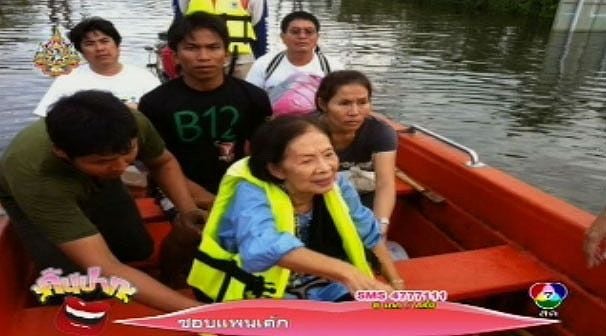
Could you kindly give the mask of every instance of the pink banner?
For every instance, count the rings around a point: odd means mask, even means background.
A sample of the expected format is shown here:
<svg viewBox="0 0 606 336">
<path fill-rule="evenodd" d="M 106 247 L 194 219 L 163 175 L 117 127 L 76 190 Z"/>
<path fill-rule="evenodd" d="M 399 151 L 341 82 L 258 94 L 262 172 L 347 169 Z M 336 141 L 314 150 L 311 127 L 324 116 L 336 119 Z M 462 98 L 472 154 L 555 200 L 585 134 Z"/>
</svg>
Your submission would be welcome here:
<svg viewBox="0 0 606 336">
<path fill-rule="evenodd" d="M 333 335 L 337 334 L 354 335 L 394 335 L 425 336 L 458 335 L 514 329 L 557 323 L 560 321 L 554 320 L 519 316 L 462 304 L 447 302 L 434 302 L 413 304 L 398 302 L 353 302 L 337 303 L 297 300 L 247 300 L 241 301 L 206 305 L 168 314 L 150 317 L 113 321 L 117 323 L 145 327 L 204 333 L 239 335 L 289 336 L 294 335 Z"/>
</svg>

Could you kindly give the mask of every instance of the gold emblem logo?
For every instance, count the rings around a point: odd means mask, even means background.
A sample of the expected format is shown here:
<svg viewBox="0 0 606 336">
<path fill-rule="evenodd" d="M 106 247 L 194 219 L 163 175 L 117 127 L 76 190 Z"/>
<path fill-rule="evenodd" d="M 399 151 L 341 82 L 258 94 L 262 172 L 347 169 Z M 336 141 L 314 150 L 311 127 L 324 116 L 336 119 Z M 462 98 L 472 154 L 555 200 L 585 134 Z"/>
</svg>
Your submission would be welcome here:
<svg viewBox="0 0 606 336">
<path fill-rule="evenodd" d="M 40 45 L 34 56 L 34 63 L 36 67 L 40 69 L 43 73 L 52 77 L 68 74 L 79 65 L 80 58 L 73 45 L 65 40 L 62 36 L 58 27 L 56 25 L 53 29 L 53 36 L 45 43 L 40 43 Z"/>
</svg>

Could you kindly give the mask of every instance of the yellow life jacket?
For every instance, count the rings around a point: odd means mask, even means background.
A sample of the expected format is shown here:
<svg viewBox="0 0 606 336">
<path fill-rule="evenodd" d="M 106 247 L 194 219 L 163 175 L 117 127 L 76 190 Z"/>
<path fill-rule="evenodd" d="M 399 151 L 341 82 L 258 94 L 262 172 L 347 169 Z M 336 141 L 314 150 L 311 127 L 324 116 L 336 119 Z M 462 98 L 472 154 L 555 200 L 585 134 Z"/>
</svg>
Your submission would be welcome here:
<svg viewBox="0 0 606 336">
<path fill-rule="evenodd" d="M 250 14 L 243 6 L 240 0 L 192 0 L 189 4 L 186 14 L 190 14 L 194 12 L 201 11 L 221 16 L 225 19 L 227 26 L 230 40 L 229 51 L 233 54 L 243 55 L 252 54 L 252 49 L 250 43 L 256 39 L 252 23 L 252 19 Z"/>
<path fill-rule="evenodd" d="M 278 266 L 274 266 L 263 272 L 252 274 L 243 270 L 240 254 L 227 251 L 219 243 L 220 222 L 230 206 L 239 182 L 246 181 L 262 189 L 267 196 L 278 231 L 295 234 L 294 209 L 290 198 L 278 185 L 260 180 L 251 174 L 248 164 L 248 158 L 244 158 L 233 164 L 227 171 L 220 184 L 220 188 L 202 235 L 202 239 L 187 280 L 188 284 L 199 290 L 206 302 L 216 302 L 265 297 L 283 298 L 289 280 L 290 270 Z M 373 274 L 365 255 L 364 247 L 349 213 L 349 209 L 341 195 L 340 188 L 336 185 L 322 197 L 339 235 L 342 239 L 344 251 L 352 264 L 365 274 L 373 278 Z"/>
</svg>

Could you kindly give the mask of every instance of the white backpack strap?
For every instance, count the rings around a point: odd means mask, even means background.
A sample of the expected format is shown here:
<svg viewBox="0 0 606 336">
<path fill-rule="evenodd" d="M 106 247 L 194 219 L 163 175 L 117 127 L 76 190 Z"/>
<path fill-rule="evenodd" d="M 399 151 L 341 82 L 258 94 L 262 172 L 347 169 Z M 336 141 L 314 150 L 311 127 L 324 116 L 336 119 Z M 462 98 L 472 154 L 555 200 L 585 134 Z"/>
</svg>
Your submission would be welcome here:
<svg viewBox="0 0 606 336">
<path fill-rule="evenodd" d="M 319 48 L 317 48 L 316 51 L 316 53 L 318 57 L 320 63 L 321 69 L 325 75 L 326 75 L 331 72 L 330 64 L 329 64 L 328 60 L 325 55 L 321 52 Z"/>
<path fill-rule="evenodd" d="M 267 67 L 265 71 L 265 81 L 267 81 L 271 76 L 279 65 L 287 53 L 284 51 L 277 53 L 274 57 L 270 62 Z"/>
</svg>

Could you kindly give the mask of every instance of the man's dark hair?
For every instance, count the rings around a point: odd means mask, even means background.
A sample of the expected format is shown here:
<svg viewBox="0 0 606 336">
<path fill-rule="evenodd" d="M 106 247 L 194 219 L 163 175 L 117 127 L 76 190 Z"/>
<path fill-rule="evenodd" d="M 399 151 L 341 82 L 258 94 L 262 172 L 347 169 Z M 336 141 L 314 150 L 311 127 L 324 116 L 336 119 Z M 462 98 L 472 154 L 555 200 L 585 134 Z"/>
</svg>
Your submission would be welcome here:
<svg viewBox="0 0 606 336">
<path fill-rule="evenodd" d="M 268 182 L 281 183 L 282 181 L 271 174 L 268 168 L 269 164 L 279 165 L 284 158 L 286 149 L 291 142 L 296 138 L 307 132 L 310 128 L 314 128 L 325 134 L 330 139 L 329 129 L 315 118 L 304 116 L 281 116 L 267 122 L 259 127 L 251 140 L 250 147 L 250 151 L 249 167 L 253 176 Z"/>
<path fill-rule="evenodd" d="M 122 40 L 121 36 L 115 27 L 112 22 L 99 17 L 91 17 L 83 20 L 70 30 L 68 34 L 69 39 L 73 43 L 75 48 L 80 52 L 82 52 L 81 44 L 86 35 L 90 32 L 94 31 L 98 31 L 103 33 L 111 37 L 117 46 L 119 46 Z"/>
<path fill-rule="evenodd" d="M 136 137 L 138 132 L 137 124 L 133 114 L 125 104 L 109 92 L 94 90 L 78 91 L 73 95 L 60 98 L 56 103 L 52 105 L 45 119 L 47 132 L 53 144 L 58 148 L 62 150 L 71 158 L 95 154 L 101 155 L 124 154 L 132 150 L 132 139 Z"/>
<path fill-rule="evenodd" d="M 228 29 L 224 19 L 219 16 L 203 12 L 195 12 L 173 21 L 168 31 L 168 44 L 169 48 L 176 52 L 179 44 L 182 41 L 187 37 L 192 35 L 194 31 L 201 29 L 207 29 L 219 35 L 223 43 L 225 50 L 227 50 L 229 43 L 229 38 Z"/>
<path fill-rule="evenodd" d="M 303 20 L 312 22 L 316 28 L 316 32 L 320 32 L 320 24 L 317 18 L 313 14 L 303 11 L 295 11 L 285 16 L 282 20 L 280 24 L 281 32 L 286 33 L 289 25 L 292 21 L 297 20 Z"/>
</svg>

